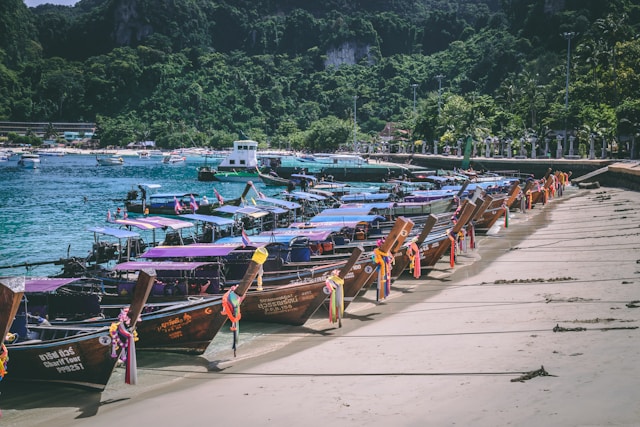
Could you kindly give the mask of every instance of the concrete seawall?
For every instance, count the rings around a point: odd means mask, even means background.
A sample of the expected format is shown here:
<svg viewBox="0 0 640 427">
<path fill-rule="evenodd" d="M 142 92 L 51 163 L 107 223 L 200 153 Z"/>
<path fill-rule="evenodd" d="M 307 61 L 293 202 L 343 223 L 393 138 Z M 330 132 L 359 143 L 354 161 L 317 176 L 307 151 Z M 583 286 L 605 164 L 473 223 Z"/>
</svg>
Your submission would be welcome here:
<svg viewBox="0 0 640 427">
<path fill-rule="evenodd" d="M 524 174 L 532 174 L 537 177 L 543 176 L 550 167 L 552 171 L 559 170 L 572 173 L 571 178 L 574 182 L 597 182 L 603 186 L 624 188 L 640 192 L 640 161 L 621 161 L 610 159 L 598 159 L 594 160 L 584 159 L 525 159 L 489 158 L 477 157 L 470 160 L 471 166 L 476 170 L 503 171 L 512 171 Z M 415 154 L 403 154 L 371 155 L 372 158 L 383 158 L 396 163 L 408 164 L 430 170 L 443 169 L 447 171 L 461 166 L 462 157 L 454 156 Z"/>
</svg>

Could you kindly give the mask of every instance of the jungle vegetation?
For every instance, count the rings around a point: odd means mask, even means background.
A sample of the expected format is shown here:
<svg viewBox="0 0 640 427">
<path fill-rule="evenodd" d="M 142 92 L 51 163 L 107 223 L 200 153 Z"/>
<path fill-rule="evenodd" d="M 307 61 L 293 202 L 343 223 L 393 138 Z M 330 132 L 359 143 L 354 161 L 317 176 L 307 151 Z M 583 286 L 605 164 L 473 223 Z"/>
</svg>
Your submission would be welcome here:
<svg viewBox="0 0 640 427">
<path fill-rule="evenodd" d="M 54 122 L 96 121 L 101 145 L 123 146 L 132 141 L 155 140 L 160 147 L 203 146 L 215 148 L 228 147 L 241 131 L 265 146 L 328 151 L 353 141 L 354 123 L 358 141 L 374 143 L 388 121 L 411 136 L 443 147 L 469 135 L 480 141 L 490 136 L 527 143 L 530 134 L 556 142 L 557 131 L 566 129 L 575 137 L 582 154 L 590 137 L 622 156 L 629 156 L 627 140 L 640 132 L 640 6 L 633 0 L 248 0 L 82 0 L 74 7 L 46 5 L 28 9 L 21 0 L 0 1 L 0 120 Z"/>
</svg>

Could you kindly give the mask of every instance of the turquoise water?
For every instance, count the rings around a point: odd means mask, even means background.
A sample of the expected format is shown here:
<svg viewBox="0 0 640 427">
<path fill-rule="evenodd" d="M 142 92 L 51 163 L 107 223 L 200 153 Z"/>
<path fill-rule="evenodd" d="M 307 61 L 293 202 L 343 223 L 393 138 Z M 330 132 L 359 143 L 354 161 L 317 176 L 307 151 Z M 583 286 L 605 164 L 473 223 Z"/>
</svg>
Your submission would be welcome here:
<svg viewBox="0 0 640 427">
<path fill-rule="evenodd" d="M 167 165 L 162 163 L 162 158 L 140 159 L 136 157 L 124 157 L 126 163 L 121 166 L 97 166 L 94 155 L 67 155 L 61 157 L 41 156 L 41 168 L 32 170 L 19 167 L 16 160 L 0 163 L 0 267 L 18 264 L 57 260 L 69 256 L 84 257 L 90 252 L 94 237 L 92 232 L 87 231 L 88 227 L 106 226 L 107 211 L 115 212 L 118 207 L 124 207 L 123 201 L 128 191 L 140 183 L 154 183 L 162 185 L 160 192 L 193 192 L 215 201 L 214 188 L 226 199 L 238 197 L 244 189 L 244 183 L 201 182 L 197 180 L 197 167 L 204 163 L 204 157 L 188 157 L 185 164 Z M 59 273 L 61 266 L 51 265 L 0 269 L 0 276 L 14 275 L 43 276 Z M 255 185 L 266 194 L 272 194 L 282 190 L 277 188 L 263 187 L 261 182 Z"/>
</svg>

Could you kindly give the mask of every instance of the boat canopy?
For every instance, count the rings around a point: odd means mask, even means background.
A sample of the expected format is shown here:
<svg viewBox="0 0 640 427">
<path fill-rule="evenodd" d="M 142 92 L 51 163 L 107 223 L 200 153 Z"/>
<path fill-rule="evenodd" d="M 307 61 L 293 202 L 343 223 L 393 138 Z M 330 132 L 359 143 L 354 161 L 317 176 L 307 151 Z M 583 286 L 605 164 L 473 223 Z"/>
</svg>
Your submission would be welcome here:
<svg viewBox="0 0 640 427">
<path fill-rule="evenodd" d="M 318 215 L 325 216 L 352 216 L 367 215 L 371 214 L 373 207 L 365 206 L 357 206 L 345 207 L 341 206 L 340 208 L 332 208 L 321 211 Z"/>
<path fill-rule="evenodd" d="M 303 237 L 305 236 L 287 235 L 279 235 L 269 233 L 265 235 L 255 235 L 247 236 L 250 242 L 248 246 L 258 247 L 261 246 L 265 246 L 271 243 L 278 243 L 282 244 L 289 245 L 298 237 Z M 232 236 L 230 237 L 225 237 L 217 240 L 217 242 L 222 243 L 237 243 L 243 245 L 242 236 Z"/>
<path fill-rule="evenodd" d="M 325 222 L 344 223 L 348 222 L 365 223 L 371 223 L 379 221 L 385 220 L 385 216 L 375 215 L 347 215 L 343 216 L 333 215 L 324 215 L 320 214 L 310 219 L 311 223 Z"/>
<path fill-rule="evenodd" d="M 317 222 L 313 223 L 307 222 L 300 222 L 292 223 L 288 228 L 295 228 L 301 230 L 325 230 L 333 232 L 339 232 L 346 228 L 355 228 L 361 221 L 346 221 L 344 222 L 328 221 L 325 222 Z"/>
<path fill-rule="evenodd" d="M 259 197 L 258 201 L 270 203 L 276 206 L 279 206 L 289 210 L 292 210 L 301 208 L 301 205 L 297 203 L 283 200 L 277 198 L 265 197 Z"/>
<path fill-rule="evenodd" d="M 158 199 L 167 199 L 180 198 L 189 197 L 192 195 L 197 198 L 200 195 L 196 193 L 187 192 L 189 193 L 156 193 L 149 196 L 150 201 L 151 200 Z"/>
<path fill-rule="evenodd" d="M 211 215 L 195 214 L 185 214 L 180 216 L 182 217 L 193 220 L 211 223 L 218 226 L 234 225 L 234 221 L 232 219 L 216 216 Z"/>
<path fill-rule="evenodd" d="M 242 244 L 234 243 L 219 243 L 199 243 L 187 245 L 175 246 L 158 246 L 150 249 L 140 256 L 142 258 L 185 258 L 208 257 L 216 257 L 225 256 L 242 246 Z"/>
<path fill-rule="evenodd" d="M 116 228 L 104 227 L 91 227 L 86 230 L 96 233 L 109 236 L 114 237 L 118 239 L 140 237 L 139 233 L 127 230 L 120 229 Z"/>
<path fill-rule="evenodd" d="M 364 208 L 368 208 L 369 212 L 374 209 L 381 210 L 389 209 L 393 207 L 393 203 L 387 202 L 379 202 L 375 203 L 353 203 L 341 204 L 340 209 L 343 213 L 345 208 L 354 208 L 359 207 Z"/>
<path fill-rule="evenodd" d="M 341 201 L 356 201 L 363 200 L 361 201 L 387 200 L 391 197 L 391 193 L 352 193 L 354 194 L 349 194 L 342 196 Z"/>
<path fill-rule="evenodd" d="M 25 293 L 46 292 L 50 292 L 54 291 L 59 288 L 68 284 L 78 281 L 87 280 L 86 278 L 53 278 L 43 277 L 39 278 L 35 277 L 25 277 Z"/>
<path fill-rule="evenodd" d="M 298 191 L 295 191 L 286 193 L 289 197 L 295 198 L 300 200 L 315 201 L 323 201 L 327 199 L 327 196 L 325 196 L 321 194 L 315 194 L 307 192 Z"/>
<path fill-rule="evenodd" d="M 224 205 L 214 210 L 218 212 L 230 214 L 237 215 L 237 214 L 250 216 L 256 218 L 258 218 L 270 214 L 266 210 L 255 207 L 245 206 L 242 207 L 229 205 Z"/>
<path fill-rule="evenodd" d="M 113 223 L 128 226 L 134 227 L 145 230 L 153 230 L 161 227 L 160 226 L 146 222 L 141 221 L 137 219 L 129 218 L 123 219 L 117 219 L 110 221 Z"/>
<path fill-rule="evenodd" d="M 150 217 L 138 218 L 135 220 L 150 224 L 155 225 L 159 228 L 164 227 L 168 227 L 176 230 L 189 227 L 193 227 L 194 225 L 192 222 L 180 220 L 180 219 L 171 218 L 156 216 L 152 216 Z"/>
<path fill-rule="evenodd" d="M 312 241 L 323 241 L 328 239 L 335 231 L 327 229 L 309 229 L 287 228 L 281 228 L 273 230 L 261 232 L 258 236 L 272 236 L 276 235 L 278 236 L 301 237 L 305 237 Z"/>
<path fill-rule="evenodd" d="M 146 269 L 153 269 L 161 271 L 193 271 L 202 266 L 216 264 L 209 262 L 186 262 L 164 261 L 131 261 L 118 264 L 113 268 L 117 271 L 134 271 Z"/>
</svg>

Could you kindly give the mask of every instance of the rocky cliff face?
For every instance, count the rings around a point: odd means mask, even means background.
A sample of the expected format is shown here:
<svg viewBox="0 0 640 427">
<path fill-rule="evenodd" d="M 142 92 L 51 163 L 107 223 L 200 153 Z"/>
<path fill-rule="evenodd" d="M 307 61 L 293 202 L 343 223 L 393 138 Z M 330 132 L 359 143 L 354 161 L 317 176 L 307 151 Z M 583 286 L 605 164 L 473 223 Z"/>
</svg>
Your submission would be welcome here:
<svg viewBox="0 0 640 427">
<path fill-rule="evenodd" d="M 374 61 L 370 54 L 370 46 L 351 41 L 352 42 L 346 42 L 337 47 L 330 49 L 326 52 L 325 68 L 335 67 L 339 67 L 342 65 L 352 65 L 357 63 L 365 57 L 368 63 L 373 63 Z"/>
<path fill-rule="evenodd" d="M 143 18 L 139 13 L 137 0 L 120 0 L 115 3 L 114 14 L 114 23 L 113 38 L 116 44 L 120 46 L 132 45 L 136 45 L 144 38 L 153 33 L 153 29 L 151 25 L 145 23 Z"/>
</svg>

